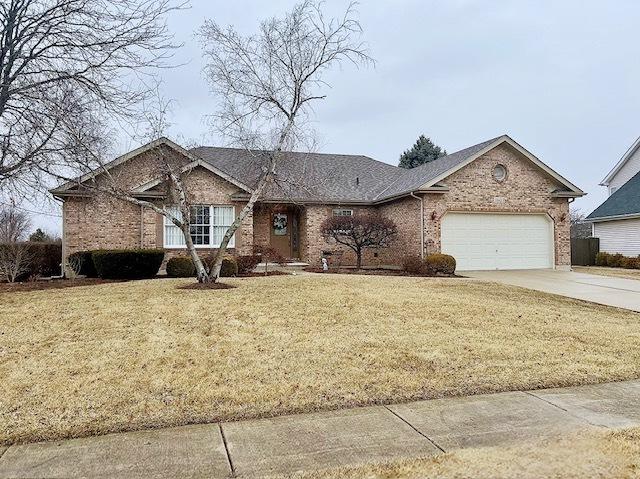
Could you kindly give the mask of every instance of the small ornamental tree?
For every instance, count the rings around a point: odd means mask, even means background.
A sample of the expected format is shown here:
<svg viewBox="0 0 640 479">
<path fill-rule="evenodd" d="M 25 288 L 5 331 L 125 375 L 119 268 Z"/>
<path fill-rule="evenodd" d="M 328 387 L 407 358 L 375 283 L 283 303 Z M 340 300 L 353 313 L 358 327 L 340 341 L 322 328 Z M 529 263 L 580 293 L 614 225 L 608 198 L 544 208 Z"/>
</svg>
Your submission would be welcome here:
<svg viewBox="0 0 640 479">
<path fill-rule="evenodd" d="M 375 214 L 364 215 L 344 216 L 333 216 L 326 219 L 321 226 L 321 232 L 325 239 L 333 239 L 336 243 L 349 247 L 356 255 L 356 265 L 357 269 L 361 269 L 362 263 L 362 254 L 365 249 L 375 247 L 386 247 L 390 245 L 397 235 L 397 226 L 391 219 Z"/>
</svg>

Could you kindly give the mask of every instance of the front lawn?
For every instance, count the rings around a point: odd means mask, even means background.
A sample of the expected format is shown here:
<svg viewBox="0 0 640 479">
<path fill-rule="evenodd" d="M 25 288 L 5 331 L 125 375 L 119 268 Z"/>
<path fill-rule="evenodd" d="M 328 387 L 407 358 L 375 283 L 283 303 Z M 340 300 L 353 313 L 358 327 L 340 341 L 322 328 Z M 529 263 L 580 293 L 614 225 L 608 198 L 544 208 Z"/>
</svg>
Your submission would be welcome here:
<svg viewBox="0 0 640 479">
<path fill-rule="evenodd" d="M 580 273 L 592 274 L 604 276 L 617 277 L 629 279 L 635 279 L 640 280 L 640 270 L 634 269 L 628 269 L 607 267 L 589 266 L 572 266 L 573 270 Z"/>
<path fill-rule="evenodd" d="M 351 406 L 520 389 L 573 385 L 640 377 L 640 314 L 518 288 L 471 280 L 339 275 L 301 275 L 224 280 L 238 287 L 224 290 L 193 290 L 177 289 L 191 280 L 150 280 L 41 291 L 0 293 L 0 443 L 24 442 L 189 423 L 224 421 Z"/>
</svg>

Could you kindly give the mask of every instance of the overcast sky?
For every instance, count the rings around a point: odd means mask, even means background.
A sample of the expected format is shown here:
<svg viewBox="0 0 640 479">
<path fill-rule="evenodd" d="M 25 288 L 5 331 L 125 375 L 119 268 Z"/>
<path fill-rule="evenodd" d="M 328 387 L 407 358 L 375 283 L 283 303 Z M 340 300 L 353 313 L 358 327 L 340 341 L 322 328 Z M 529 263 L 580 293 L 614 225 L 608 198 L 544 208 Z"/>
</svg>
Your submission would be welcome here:
<svg viewBox="0 0 640 479">
<path fill-rule="evenodd" d="M 357 9 L 376 67 L 357 70 L 347 66 L 326 76 L 332 86 L 324 102 L 316 106 L 314 122 L 321 152 L 364 154 L 395 165 L 401 152 L 410 147 L 420 133 L 427 135 L 450 153 L 501 134 L 506 133 L 589 194 L 574 204 L 588 214 L 605 198 L 605 189 L 597 185 L 640 133 L 640 68 L 637 31 L 640 18 L 640 2 L 634 0 L 592 1 L 526 1 L 500 0 L 397 1 L 363 1 Z M 232 24 L 244 33 L 256 32 L 259 20 L 288 11 L 295 1 L 193 0 L 191 9 L 173 14 L 168 24 L 184 47 L 175 56 L 185 66 L 162 72 L 165 96 L 174 100 L 171 137 L 194 139 L 203 144 L 220 145 L 222 140 L 209 132 L 202 116 L 217 110 L 203 78 L 199 44 L 193 34 L 207 17 L 221 24 Z M 53 216 L 37 216 L 33 225 L 59 232 L 61 219 Z M 325 6 L 328 14 L 337 14 L 346 8 L 346 0 L 328 0 Z"/>
</svg>

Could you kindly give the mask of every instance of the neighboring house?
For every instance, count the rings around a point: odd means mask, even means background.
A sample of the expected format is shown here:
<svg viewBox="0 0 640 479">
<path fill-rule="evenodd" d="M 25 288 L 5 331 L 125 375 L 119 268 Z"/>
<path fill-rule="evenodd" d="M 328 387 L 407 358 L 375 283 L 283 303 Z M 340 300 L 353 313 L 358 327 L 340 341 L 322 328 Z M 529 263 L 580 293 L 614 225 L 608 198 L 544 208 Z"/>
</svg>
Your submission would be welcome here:
<svg viewBox="0 0 640 479">
<path fill-rule="evenodd" d="M 593 230 L 592 235 L 600 239 L 600 251 L 611 253 L 620 253 L 627 256 L 640 256 L 640 139 L 639 137 L 600 184 L 608 188 L 609 197 L 585 219 L 593 222 Z"/>
<path fill-rule="evenodd" d="M 393 166 L 365 156 L 286 152 L 277 168 L 276 179 L 236 233 L 229 252 L 248 255 L 257 246 L 272 246 L 286 257 L 316 264 L 326 255 L 332 263 L 338 256 L 330 256 L 343 248 L 325 241 L 320 232 L 321 222 L 331 215 L 354 215 L 375 212 L 393 219 L 398 226 L 399 234 L 394 246 L 366 252 L 364 265 L 399 265 L 406 254 L 423 255 L 441 251 L 456 256 L 459 270 L 481 269 L 570 268 L 569 200 L 585 194 L 505 134 L 409 170 Z M 148 151 L 153 147 L 159 147 L 194 168 L 184 181 L 198 220 L 194 241 L 204 250 L 215 249 L 238 211 L 246 202 L 261 173 L 264 154 L 239 149 L 200 147 L 186 150 L 164 137 L 118 158 L 108 165 L 114 175 L 122 179 L 135 196 L 167 204 L 156 157 Z M 64 254 L 86 249 L 156 247 L 167 249 L 167 257 L 185 253 L 180 231 L 157 213 L 111 197 L 87 193 L 75 181 L 50 191 L 63 201 L 63 232 Z M 354 261 L 348 251 L 339 257 L 343 265 Z"/>
</svg>

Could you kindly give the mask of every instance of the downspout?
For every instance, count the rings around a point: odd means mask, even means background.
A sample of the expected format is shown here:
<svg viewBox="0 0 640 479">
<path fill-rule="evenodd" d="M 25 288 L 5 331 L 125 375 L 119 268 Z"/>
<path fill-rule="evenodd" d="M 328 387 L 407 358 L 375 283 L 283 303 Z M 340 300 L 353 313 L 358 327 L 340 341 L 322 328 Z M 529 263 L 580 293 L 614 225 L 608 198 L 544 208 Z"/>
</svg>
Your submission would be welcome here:
<svg viewBox="0 0 640 479">
<path fill-rule="evenodd" d="M 65 279 L 66 275 L 66 253 L 67 247 L 66 243 L 65 226 L 65 216 L 64 199 L 53 196 L 55 201 L 60 201 L 61 207 L 62 216 L 61 235 L 61 263 L 60 265 L 61 269 L 61 273 L 60 277 Z"/>
<path fill-rule="evenodd" d="M 140 249 L 144 248 L 143 241 L 144 243 L 144 206 L 140 205 Z"/>
<path fill-rule="evenodd" d="M 424 252 L 425 248 L 424 239 L 424 198 L 416 196 L 414 192 L 410 192 L 410 196 L 420 201 L 420 230 L 421 246 L 420 255 L 423 260 L 424 258 Z"/>
</svg>

